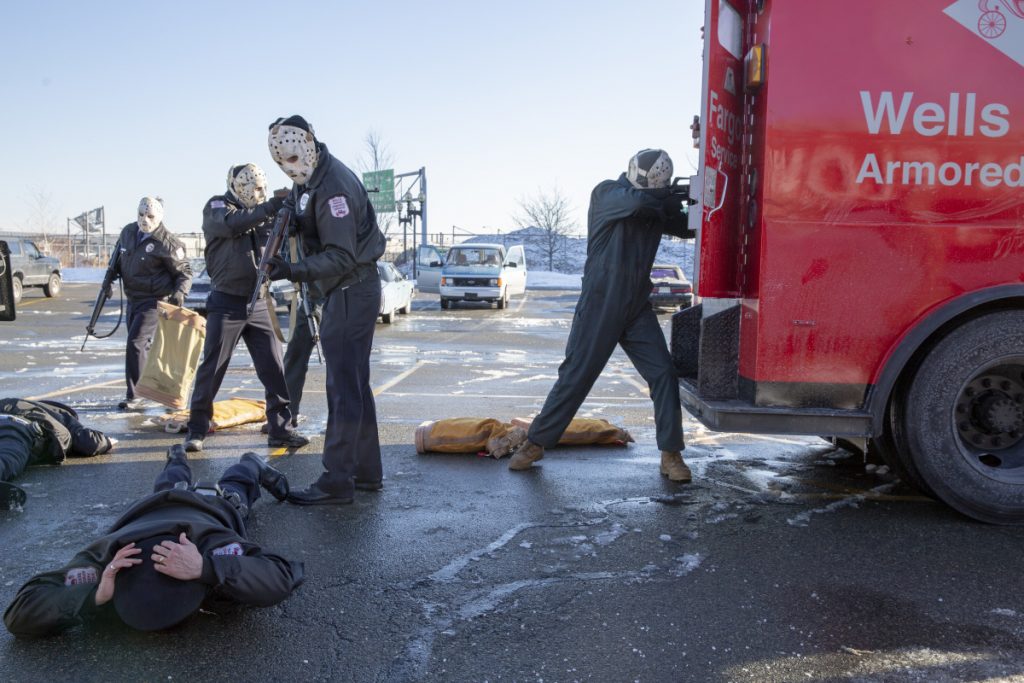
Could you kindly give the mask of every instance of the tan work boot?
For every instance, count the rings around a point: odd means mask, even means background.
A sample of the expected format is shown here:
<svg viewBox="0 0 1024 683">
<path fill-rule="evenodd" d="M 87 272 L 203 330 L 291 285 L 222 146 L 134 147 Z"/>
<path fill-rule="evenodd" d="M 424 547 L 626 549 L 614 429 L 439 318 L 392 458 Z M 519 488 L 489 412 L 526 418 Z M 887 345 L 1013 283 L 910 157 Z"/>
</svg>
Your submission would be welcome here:
<svg viewBox="0 0 1024 683">
<path fill-rule="evenodd" d="M 660 470 L 661 474 L 668 477 L 671 481 L 681 483 L 689 483 L 692 479 L 692 473 L 684 461 L 679 451 L 662 451 Z"/>
<path fill-rule="evenodd" d="M 530 469 L 533 463 L 542 459 L 544 455 L 544 448 L 527 439 L 516 451 L 511 458 L 509 464 L 509 469 L 517 471 Z"/>
<path fill-rule="evenodd" d="M 497 460 L 515 451 L 527 438 L 527 434 L 526 430 L 520 427 L 514 427 L 502 436 L 489 439 L 486 446 L 486 451 Z"/>
</svg>

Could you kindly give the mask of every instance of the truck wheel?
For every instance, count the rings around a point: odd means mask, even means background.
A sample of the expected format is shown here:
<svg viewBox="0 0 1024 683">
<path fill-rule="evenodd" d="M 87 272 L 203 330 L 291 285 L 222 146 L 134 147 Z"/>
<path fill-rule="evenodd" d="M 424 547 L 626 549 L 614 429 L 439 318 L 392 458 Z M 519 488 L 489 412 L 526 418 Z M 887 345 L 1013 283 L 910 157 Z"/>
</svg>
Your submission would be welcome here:
<svg viewBox="0 0 1024 683">
<path fill-rule="evenodd" d="M 13 277 L 13 300 L 15 304 L 19 304 L 21 302 L 23 293 L 23 287 L 21 278 L 17 276 Z"/>
<path fill-rule="evenodd" d="M 987 522 L 1001 524 L 1024 524 L 1024 311 L 1006 311 L 985 315 L 965 323 L 951 332 L 927 354 L 907 392 L 904 428 L 909 454 L 921 477 L 939 499 L 966 515 Z"/>
<path fill-rule="evenodd" d="M 868 440 L 868 452 L 877 453 L 902 481 L 928 496 L 935 498 L 935 494 L 921 476 L 910 454 L 903 428 L 905 421 L 904 415 L 906 399 L 905 392 L 897 388 L 885 410 L 883 429 L 881 436 Z"/>
<path fill-rule="evenodd" d="M 389 325 L 392 321 L 394 316 L 394 310 L 393 310 L 382 313 L 381 316 L 382 322 Z"/>
<path fill-rule="evenodd" d="M 508 305 L 508 295 L 507 290 L 502 293 L 501 297 L 497 301 L 497 307 L 499 310 L 506 309 Z"/>
<path fill-rule="evenodd" d="M 43 291 L 46 297 L 55 297 L 60 293 L 62 284 L 61 276 L 57 273 L 52 273 L 49 278 L 47 284 L 43 286 Z"/>
<path fill-rule="evenodd" d="M 443 310 L 447 310 L 451 308 L 451 299 L 441 298 L 440 303 L 441 307 Z"/>
</svg>

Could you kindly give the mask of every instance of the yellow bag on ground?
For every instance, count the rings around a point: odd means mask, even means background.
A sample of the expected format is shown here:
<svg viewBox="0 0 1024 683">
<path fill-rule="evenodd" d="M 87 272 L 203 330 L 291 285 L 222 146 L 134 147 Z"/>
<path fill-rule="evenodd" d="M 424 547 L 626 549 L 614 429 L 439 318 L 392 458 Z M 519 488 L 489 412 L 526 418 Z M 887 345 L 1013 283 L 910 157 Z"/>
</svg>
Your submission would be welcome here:
<svg viewBox="0 0 1024 683">
<path fill-rule="evenodd" d="M 558 443 L 559 446 L 606 445 L 624 446 L 634 440 L 628 431 L 614 425 L 603 419 L 595 418 L 574 418 L 563 434 Z M 528 431 L 533 418 L 513 418 L 510 424 Z"/>
<path fill-rule="evenodd" d="M 507 455 L 525 440 L 525 431 L 491 418 L 477 418 L 463 417 L 424 422 L 415 431 L 415 442 L 418 453 L 485 453 L 498 459 Z"/>
<path fill-rule="evenodd" d="M 206 320 L 196 312 L 158 301 L 158 324 L 142 375 L 136 387 L 136 395 L 176 409 L 186 408 L 191 389 L 200 360 L 205 339 Z"/>
<path fill-rule="evenodd" d="M 248 423 L 261 422 L 265 421 L 265 401 L 253 399 L 234 398 L 213 402 L 213 412 L 210 426 L 211 432 Z M 155 420 L 158 424 L 162 424 L 166 432 L 173 433 L 186 432 L 190 413 L 189 409 L 183 409 L 160 417 Z"/>
</svg>

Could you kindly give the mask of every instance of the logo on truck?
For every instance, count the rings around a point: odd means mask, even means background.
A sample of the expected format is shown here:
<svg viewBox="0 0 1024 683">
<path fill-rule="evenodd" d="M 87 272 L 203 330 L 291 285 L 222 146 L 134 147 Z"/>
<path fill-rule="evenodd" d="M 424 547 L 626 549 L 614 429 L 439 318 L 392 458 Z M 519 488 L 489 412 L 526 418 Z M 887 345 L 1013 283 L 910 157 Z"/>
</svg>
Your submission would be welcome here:
<svg viewBox="0 0 1024 683">
<path fill-rule="evenodd" d="M 959 0 L 944 10 L 946 14 L 1022 66 L 1024 66 L 1024 0 Z"/>
</svg>

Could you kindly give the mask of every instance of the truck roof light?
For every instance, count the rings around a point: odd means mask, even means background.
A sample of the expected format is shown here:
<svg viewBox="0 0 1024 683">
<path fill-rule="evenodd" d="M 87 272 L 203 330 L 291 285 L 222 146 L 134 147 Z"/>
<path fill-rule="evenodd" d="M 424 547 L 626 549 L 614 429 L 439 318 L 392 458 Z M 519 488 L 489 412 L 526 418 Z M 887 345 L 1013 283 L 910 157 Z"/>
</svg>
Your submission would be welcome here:
<svg viewBox="0 0 1024 683">
<path fill-rule="evenodd" d="M 746 74 L 745 89 L 748 93 L 756 90 L 762 86 L 765 80 L 765 44 L 760 44 L 750 48 L 745 58 L 745 70 Z"/>
</svg>

